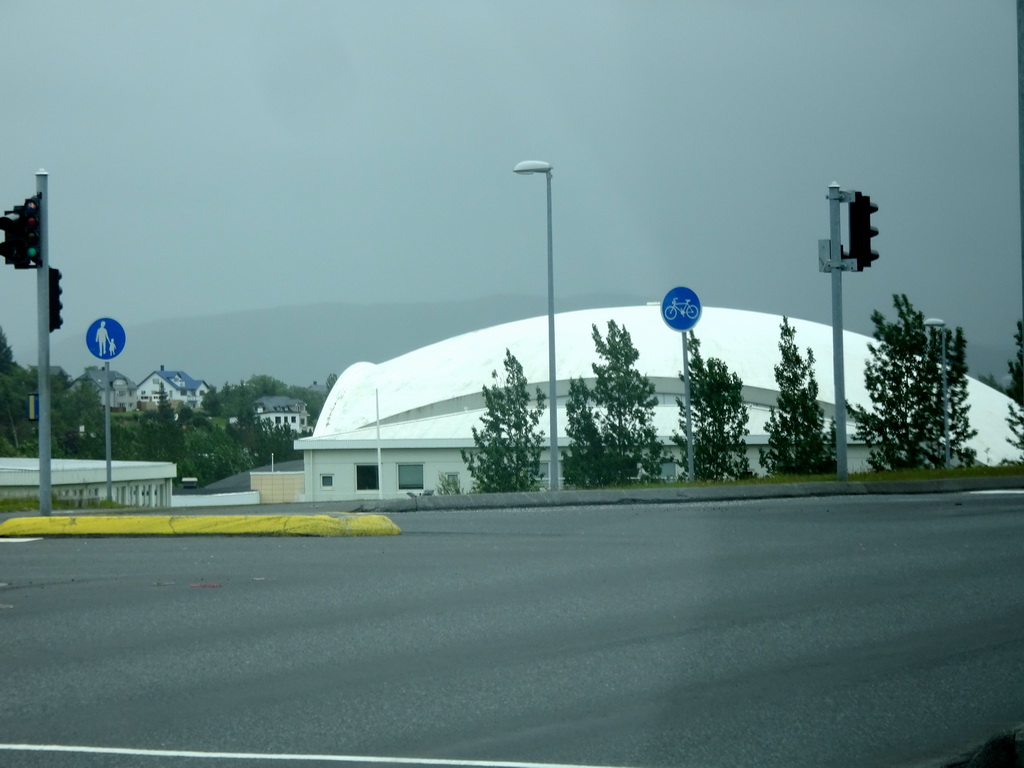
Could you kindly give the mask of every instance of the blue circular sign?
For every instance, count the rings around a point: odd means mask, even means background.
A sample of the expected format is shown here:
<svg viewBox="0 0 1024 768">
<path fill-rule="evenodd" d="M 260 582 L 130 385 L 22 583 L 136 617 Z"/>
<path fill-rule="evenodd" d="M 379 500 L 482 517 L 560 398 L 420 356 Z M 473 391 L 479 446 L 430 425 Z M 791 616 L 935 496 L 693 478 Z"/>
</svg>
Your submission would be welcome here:
<svg viewBox="0 0 1024 768">
<path fill-rule="evenodd" d="M 695 292 L 685 287 L 676 287 L 668 292 L 662 301 L 661 308 L 662 318 L 670 328 L 682 332 L 692 329 L 700 319 L 702 308 L 700 301 Z"/>
<path fill-rule="evenodd" d="M 126 334 L 122 326 L 115 320 L 111 318 L 99 318 L 91 324 L 86 334 L 86 345 L 92 355 L 102 360 L 109 360 L 114 358 L 122 352 L 126 341 Z"/>
</svg>

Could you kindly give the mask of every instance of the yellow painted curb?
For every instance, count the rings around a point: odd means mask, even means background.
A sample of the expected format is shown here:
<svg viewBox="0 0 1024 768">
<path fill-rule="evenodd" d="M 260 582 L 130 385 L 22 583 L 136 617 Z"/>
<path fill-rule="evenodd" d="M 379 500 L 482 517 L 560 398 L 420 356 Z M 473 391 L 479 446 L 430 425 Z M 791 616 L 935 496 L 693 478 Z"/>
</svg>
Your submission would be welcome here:
<svg viewBox="0 0 1024 768">
<path fill-rule="evenodd" d="M 283 515 L 131 516 L 95 516 L 89 515 L 12 518 L 0 524 L 0 537 L 53 536 L 82 536 L 209 535 L 351 536 L 399 535 L 400 529 L 388 518 L 381 515 Z"/>
</svg>

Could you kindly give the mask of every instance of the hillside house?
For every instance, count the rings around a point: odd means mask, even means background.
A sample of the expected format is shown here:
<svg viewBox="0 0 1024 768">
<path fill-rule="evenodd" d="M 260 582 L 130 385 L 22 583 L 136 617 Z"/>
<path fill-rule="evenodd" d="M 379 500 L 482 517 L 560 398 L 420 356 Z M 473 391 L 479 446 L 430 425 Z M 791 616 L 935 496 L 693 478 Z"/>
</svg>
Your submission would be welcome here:
<svg viewBox="0 0 1024 768">
<path fill-rule="evenodd" d="M 143 410 L 155 409 L 159 404 L 162 387 L 163 394 L 174 408 L 186 407 L 194 409 L 201 408 L 204 395 L 210 390 L 209 386 L 205 381 L 194 379 L 182 370 L 167 370 L 161 365 L 160 369 L 151 373 L 140 382 L 137 388 L 138 409 Z"/>
<path fill-rule="evenodd" d="M 275 426 L 287 426 L 293 433 L 300 434 L 305 433 L 310 430 L 308 413 L 306 403 L 297 399 L 281 396 L 266 396 L 257 399 L 254 404 L 257 416 L 262 422 Z"/>
</svg>

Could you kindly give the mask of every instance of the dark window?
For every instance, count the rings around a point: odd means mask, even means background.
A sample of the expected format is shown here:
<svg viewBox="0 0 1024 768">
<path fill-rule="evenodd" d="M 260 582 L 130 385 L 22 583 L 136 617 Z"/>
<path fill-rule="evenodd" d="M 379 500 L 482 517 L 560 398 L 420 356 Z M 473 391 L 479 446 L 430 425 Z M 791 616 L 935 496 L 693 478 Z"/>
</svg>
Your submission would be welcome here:
<svg viewBox="0 0 1024 768">
<path fill-rule="evenodd" d="M 322 474 L 321 477 L 321 486 L 324 488 L 328 488 L 333 487 L 333 474 Z"/>
<path fill-rule="evenodd" d="M 423 464 L 398 464 L 398 488 L 402 490 L 423 489 Z"/>
<path fill-rule="evenodd" d="M 356 490 L 378 490 L 379 486 L 378 477 L 378 465 L 356 465 Z"/>
</svg>

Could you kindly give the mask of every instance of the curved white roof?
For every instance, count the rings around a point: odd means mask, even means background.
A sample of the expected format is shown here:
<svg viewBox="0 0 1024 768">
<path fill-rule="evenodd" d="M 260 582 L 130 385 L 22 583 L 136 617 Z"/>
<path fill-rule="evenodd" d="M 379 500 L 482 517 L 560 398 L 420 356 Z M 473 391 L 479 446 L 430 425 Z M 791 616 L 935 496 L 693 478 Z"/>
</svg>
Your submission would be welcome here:
<svg viewBox="0 0 1024 768">
<path fill-rule="evenodd" d="M 303 442 L 333 441 L 375 428 L 378 405 L 384 439 L 429 439 L 467 443 L 482 410 L 481 387 L 492 384 L 491 371 L 502 373 L 506 348 L 521 362 L 531 389 L 538 387 L 547 395 L 548 386 L 547 315 L 485 328 L 432 344 L 378 364 L 362 362 L 350 366 L 338 379 L 327 398 L 312 437 Z M 654 382 L 659 393 L 671 396 L 663 398 L 660 434 L 669 434 L 674 427 L 675 395 L 681 392 L 682 349 L 681 334 L 669 328 L 661 318 L 660 306 L 650 305 L 573 311 L 556 315 L 556 361 L 560 397 L 565 394 L 569 378 L 593 378 L 592 364 L 599 361 L 592 339 L 592 325 L 605 337 L 609 319 L 628 331 L 639 356 L 635 367 Z M 741 310 L 705 307 L 695 330 L 704 358 L 717 357 L 743 380 L 745 399 L 753 405 L 749 427 L 752 437 L 762 430 L 768 407 L 775 402 L 774 366 L 779 362 L 780 316 Z M 971 425 L 980 432 L 972 443 L 981 462 L 994 463 L 1016 455 L 1005 439 L 1011 435 L 1005 420 L 1010 399 L 972 378 L 968 385 Z M 798 348 L 813 350 L 820 400 L 827 406 L 834 403 L 831 327 L 790 317 Z M 868 407 L 871 401 L 864 387 L 863 372 L 871 339 L 858 333 L 843 332 L 846 401 Z M 559 430 L 564 433 L 564 409 L 560 409 Z"/>
</svg>

